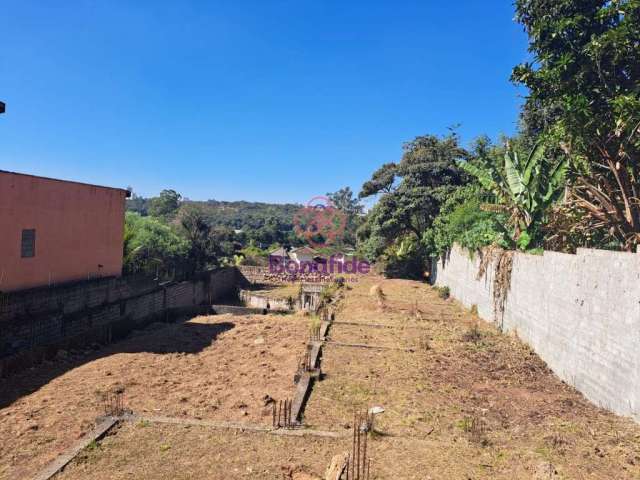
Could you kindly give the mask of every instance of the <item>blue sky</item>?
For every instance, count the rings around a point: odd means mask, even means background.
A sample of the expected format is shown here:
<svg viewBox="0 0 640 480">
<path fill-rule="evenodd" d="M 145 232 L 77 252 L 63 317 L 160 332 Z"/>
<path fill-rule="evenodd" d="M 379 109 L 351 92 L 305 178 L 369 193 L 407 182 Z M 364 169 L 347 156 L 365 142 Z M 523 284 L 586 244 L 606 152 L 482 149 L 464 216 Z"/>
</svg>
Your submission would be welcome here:
<svg viewBox="0 0 640 480">
<path fill-rule="evenodd" d="M 402 143 L 424 133 L 444 133 L 456 123 L 465 142 L 483 133 L 494 137 L 515 132 L 521 92 L 509 82 L 511 67 L 527 58 L 525 34 L 513 20 L 513 5 L 507 0 L 412 1 L 310 0 L 201 1 L 179 0 L 91 0 L 58 2 L 22 0 L 3 0 L 0 18 L 0 100 L 7 102 L 7 113 L 0 116 L 0 169 L 122 187 L 130 186 L 145 197 L 170 187 L 193 199 L 306 202 L 311 197 L 349 185 L 356 191 L 380 164 L 400 159 Z"/>
</svg>

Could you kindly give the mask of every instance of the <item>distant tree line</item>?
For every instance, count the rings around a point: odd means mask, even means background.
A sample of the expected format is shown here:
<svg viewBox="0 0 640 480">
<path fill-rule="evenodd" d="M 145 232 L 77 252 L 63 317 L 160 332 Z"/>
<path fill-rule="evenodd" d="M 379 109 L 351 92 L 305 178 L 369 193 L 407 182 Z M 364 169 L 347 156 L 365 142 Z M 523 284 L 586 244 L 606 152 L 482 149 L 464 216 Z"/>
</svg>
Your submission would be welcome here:
<svg viewBox="0 0 640 480">
<path fill-rule="evenodd" d="M 297 237 L 293 227 L 294 216 L 302 206 L 295 204 L 275 204 L 241 201 L 194 201 L 184 198 L 176 190 L 165 189 L 157 197 L 145 198 L 133 193 L 126 206 L 124 257 L 124 269 L 127 274 L 143 274 L 170 277 L 177 275 L 185 275 L 222 265 L 237 264 L 266 264 L 268 253 L 281 246 L 288 248 L 304 245 L 304 241 Z M 362 206 L 348 187 L 328 195 L 337 207 L 346 213 L 347 224 L 339 244 L 332 247 L 355 246 L 355 232 L 362 214 Z"/>
</svg>

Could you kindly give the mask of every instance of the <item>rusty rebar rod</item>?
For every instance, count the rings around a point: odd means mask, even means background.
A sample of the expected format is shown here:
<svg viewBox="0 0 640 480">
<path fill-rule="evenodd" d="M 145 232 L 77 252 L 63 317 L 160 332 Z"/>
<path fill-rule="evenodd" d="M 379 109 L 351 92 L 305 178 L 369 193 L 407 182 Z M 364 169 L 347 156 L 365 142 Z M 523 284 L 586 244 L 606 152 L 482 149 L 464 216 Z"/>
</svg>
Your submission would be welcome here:
<svg viewBox="0 0 640 480">
<path fill-rule="evenodd" d="M 292 400 L 290 400 L 289 403 L 289 416 L 291 427 L 293 427 L 293 423 L 295 422 L 295 419 L 292 420 Z"/>
<path fill-rule="evenodd" d="M 363 455 L 362 466 L 363 478 L 365 475 L 365 467 L 367 459 L 367 441 L 368 433 L 366 429 L 365 428 L 364 436 Z"/>
<path fill-rule="evenodd" d="M 277 423 L 278 429 L 281 425 L 281 420 L 282 406 L 282 402 L 280 399 L 278 402 L 278 425 Z"/>
<path fill-rule="evenodd" d="M 352 444 L 351 469 L 351 473 L 352 479 L 355 479 L 355 461 L 356 453 L 355 455 L 356 443 L 356 415 L 354 411 L 354 425 L 353 440 Z"/>
<path fill-rule="evenodd" d="M 360 480 L 361 466 L 361 419 L 360 414 L 358 414 L 357 421 L 357 479 Z"/>
<path fill-rule="evenodd" d="M 272 427 L 276 428 L 276 404 L 275 401 L 272 405 Z"/>
</svg>

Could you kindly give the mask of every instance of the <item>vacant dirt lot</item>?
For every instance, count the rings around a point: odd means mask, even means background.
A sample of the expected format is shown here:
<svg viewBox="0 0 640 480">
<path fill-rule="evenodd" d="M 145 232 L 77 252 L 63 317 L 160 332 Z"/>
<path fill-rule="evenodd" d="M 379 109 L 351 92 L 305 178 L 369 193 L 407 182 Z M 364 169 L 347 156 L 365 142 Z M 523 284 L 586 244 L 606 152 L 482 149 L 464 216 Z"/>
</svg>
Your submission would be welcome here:
<svg viewBox="0 0 640 480">
<path fill-rule="evenodd" d="M 330 458 L 341 450 L 340 443 L 333 440 L 307 438 L 303 439 L 277 436 L 258 433 L 243 433 L 199 427 L 180 427 L 164 425 L 128 424 L 123 425 L 119 431 L 105 439 L 93 448 L 87 449 L 57 478 L 68 480 L 92 479 L 97 480 L 143 479 L 156 480 L 231 479 L 249 478 L 271 480 L 286 478 L 293 470 L 323 471 Z M 130 448 L 135 444 L 135 452 Z"/>
<path fill-rule="evenodd" d="M 317 428 L 335 428 L 351 419 L 354 410 L 380 405 L 386 409 L 375 425 L 379 433 L 372 445 L 372 455 L 377 456 L 379 478 L 488 479 L 640 479 L 640 426 L 599 409 L 589 403 L 577 392 L 560 381 L 535 354 L 515 338 L 503 335 L 452 302 L 439 298 L 435 290 L 415 282 L 367 277 L 346 294 L 338 319 L 366 323 L 383 323 L 396 328 L 374 328 L 333 325 L 330 332 L 331 338 L 346 343 L 382 345 L 396 349 L 368 349 L 329 345 L 325 348 L 322 363 L 326 378 L 315 386 L 305 413 L 306 422 Z M 382 303 L 371 292 L 372 285 L 379 285 L 384 293 Z"/>
<path fill-rule="evenodd" d="M 353 411 L 381 405 L 369 443 L 373 479 L 632 480 L 640 479 L 640 426 L 589 404 L 581 395 L 558 379 L 535 354 L 514 337 L 504 335 L 422 283 L 369 276 L 340 290 L 336 322 L 331 328 L 322 355 L 323 380 L 315 384 L 303 416 L 308 427 L 347 434 L 341 439 L 302 438 L 216 429 L 205 426 L 168 425 L 143 422 L 123 424 L 102 441 L 89 447 L 66 468 L 59 478 L 135 479 L 290 479 L 293 471 L 301 469 L 321 476 L 333 455 L 349 450 Z M 143 414 L 270 424 L 270 409 L 265 406 L 265 394 L 275 398 L 292 397 L 296 359 L 304 349 L 309 319 L 302 316 L 206 317 L 141 333 L 109 349 L 79 360 L 68 359 L 61 369 L 39 369 L 2 386 L 0 418 L 0 478 L 25 478 L 79 436 L 99 412 L 99 393 L 119 384 L 126 388 L 128 407 Z M 383 295 L 375 294 L 374 284 L 382 289 Z"/>
<path fill-rule="evenodd" d="M 307 320 L 297 316 L 238 316 L 223 315 L 195 318 L 187 322 L 172 324 L 153 324 L 143 331 L 135 332 L 128 339 L 92 353 L 64 354 L 54 364 L 44 365 L 0 382 L 0 479 L 27 479 L 63 451 L 88 430 L 96 417 L 102 413 L 101 394 L 119 386 L 124 388 L 127 407 L 139 414 L 177 416 L 271 424 L 271 409 L 265 406 L 266 395 L 276 399 L 292 398 L 293 394 L 293 377 L 307 337 Z"/>
</svg>

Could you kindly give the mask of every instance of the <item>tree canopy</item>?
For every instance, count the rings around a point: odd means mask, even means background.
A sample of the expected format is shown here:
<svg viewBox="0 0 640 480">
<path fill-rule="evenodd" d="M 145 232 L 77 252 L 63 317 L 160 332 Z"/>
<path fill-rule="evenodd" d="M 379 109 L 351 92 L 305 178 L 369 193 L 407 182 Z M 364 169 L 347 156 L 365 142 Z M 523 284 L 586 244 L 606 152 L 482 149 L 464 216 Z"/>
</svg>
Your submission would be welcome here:
<svg viewBox="0 0 640 480">
<path fill-rule="evenodd" d="M 551 147 L 561 149 L 571 158 L 573 204 L 580 211 L 575 217 L 576 227 L 585 230 L 604 230 L 624 248 L 633 250 L 640 241 L 640 207 L 638 187 L 640 140 L 640 0 L 517 0 L 516 15 L 529 34 L 529 49 L 534 56 L 534 61 L 516 66 L 511 77 L 514 81 L 529 88 L 529 93 L 523 112 L 523 122 L 526 134 L 532 137 L 539 136 Z"/>
</svg>

